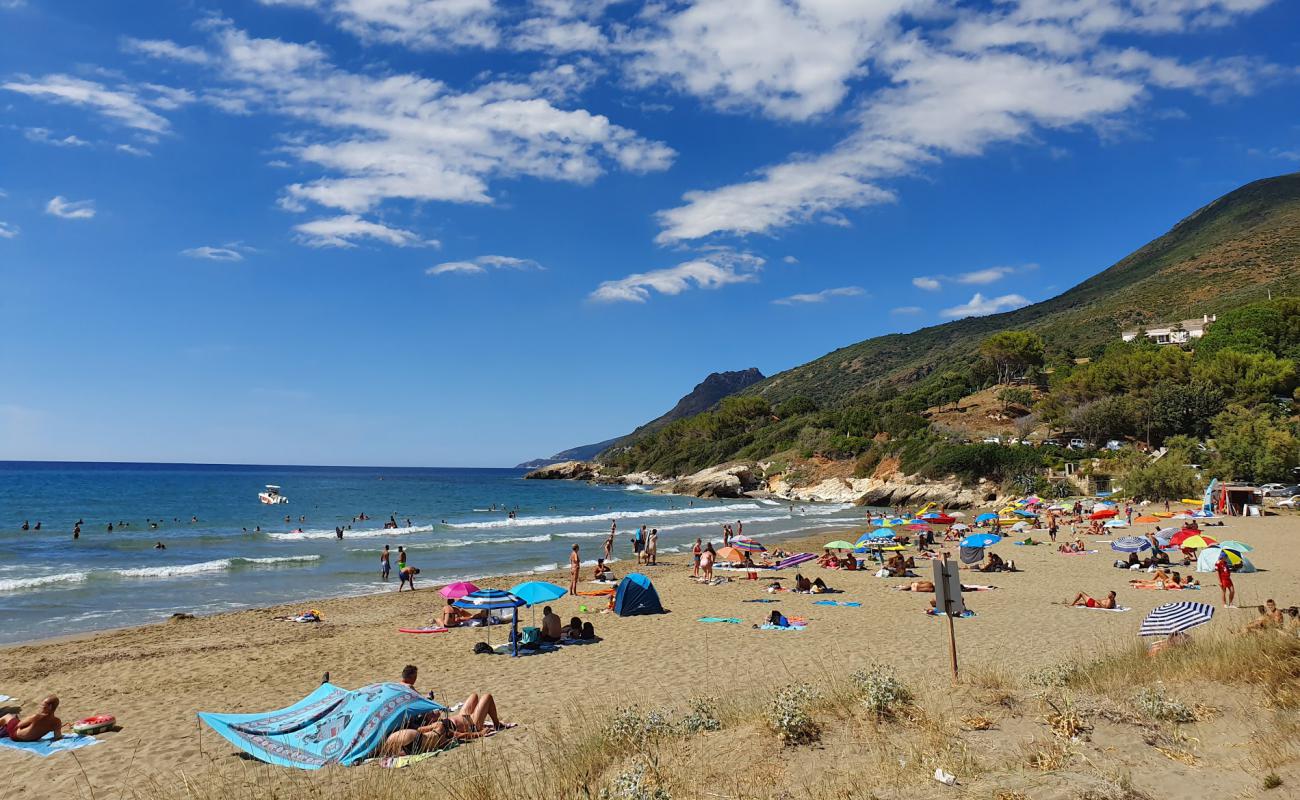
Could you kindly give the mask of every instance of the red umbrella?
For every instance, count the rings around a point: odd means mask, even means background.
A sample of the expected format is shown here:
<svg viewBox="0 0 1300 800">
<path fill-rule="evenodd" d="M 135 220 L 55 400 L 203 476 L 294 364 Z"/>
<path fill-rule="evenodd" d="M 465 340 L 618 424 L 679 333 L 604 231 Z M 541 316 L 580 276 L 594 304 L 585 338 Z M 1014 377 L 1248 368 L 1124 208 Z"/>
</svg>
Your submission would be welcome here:
<svg viewBox="0 0 1300 800">
<path fill-rule="evenodd" d="M 1109 519 L 1117 516 L 1118 512 L 1113 509 L 1104 509 L 1092 513 L 1089 517 L 1090 520 L 1098 520 Z"/>
<path fill-rule="evenodd" d="M 1200 536 L 1210 545 L 1217 544 L 1213 537 L 1203 535 L 1200 531 L 1193 529 L 1182 529 L 1171 537 L 1170 541 L 1171 545 L 1182 547 L 1187 540 L 1193 537 Z"/>
</svg>

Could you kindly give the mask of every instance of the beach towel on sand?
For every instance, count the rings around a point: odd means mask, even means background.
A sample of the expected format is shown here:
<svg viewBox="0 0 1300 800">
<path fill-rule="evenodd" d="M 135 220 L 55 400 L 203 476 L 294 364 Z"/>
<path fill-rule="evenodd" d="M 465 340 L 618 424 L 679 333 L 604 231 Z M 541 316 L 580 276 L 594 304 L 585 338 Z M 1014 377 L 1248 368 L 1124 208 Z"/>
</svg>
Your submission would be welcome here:
<svg viewBox="0 0 1300 800">
<path fill-rule="evenodd" d="M 764 630 L 790 631 L 803 630 L 806 626 L 806 624 L 791 624 L 788 626 L 780 626 L 769 623 L 765 623 L 758 628 Z"/>
<path fill-rule="evenodd" d="M 1118 607 L 1114 609 L 1108 609 L 1097 607 L 1092 607 L 1080 605 L 1070 607 L 1087 610 L 1104 611 L 1118 613 L 1131 611 L 1131 608 L 1127 607 Z"/>
<path fill-rule="evenodd" d="M 697 621 L 707 623 L 716 623 L 739 624 L 742 620 L 738 618 L 706 617 L 701 617 Z"/>
<path fill-rule="evenodd" d="M 863 603 L 857 602 L 852 602 L 846 601 L 842 602 L 831 600 L 822 600 L 813 602 L 814 605 L 846 607 L 861 607 Z"/>
<path fill-rule="evenodd" d="M 301 701 L 278 711 L 249 714 L 220 714 L 201 712 L 199 718 L 221 736 L 241 750 L 269 763 L 303 769 L 317 769 L 331 764 L 350 765 L 357 763 L 375 751 L 387 735 L 412 719 L 444 708 L 405 685 L 396 683 L 377 683 L 351 691 L 325 683 Z"/>
<path fill-rule="evenodd" d="M 45 738 L 35 742 L 16 742 L 6 737 L 0 739 L 0 747 L 31 753 L 44 757 L 57 753 L 69 751 L 99 743 L 95 737 L 72 734 L 57 740 L 51 740 L 52 734 L 48 734 Z"/>
</svg>

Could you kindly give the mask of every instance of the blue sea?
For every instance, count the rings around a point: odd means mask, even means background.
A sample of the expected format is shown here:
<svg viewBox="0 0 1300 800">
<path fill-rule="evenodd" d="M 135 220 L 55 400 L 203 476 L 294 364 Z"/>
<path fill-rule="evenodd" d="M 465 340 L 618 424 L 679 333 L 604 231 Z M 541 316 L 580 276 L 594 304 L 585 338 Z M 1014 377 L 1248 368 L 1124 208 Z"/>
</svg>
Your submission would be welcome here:
<svg viewBox="0 0 1300 800">
<path fill-rule="evenodd" d="M 743 521 L 745 534 L 764 540 L 844 526 L 861 520 L 861 510 L 841 505 L 788 504 L 765 500 L 707 500 L 652 494 L 645 487 L 595 486 L 569 481 L 524 481 L 523 471 L 508 469 L 325 467 L 227 465 L 0 462 L 0 620 L 0 643 L 158 621 L 178 612 L 201 614 L 327 597 L 395 591 L 396 576 L 387 584 L 380 579 L 379 554 L 384 544 L 406 548 L 424 586 L 479 577 L 547 570 L 567 562 L 569 547 L 578 542 L 585 562 L 597 557 L 612 520 L 619 522 L 614 559 L 631 560 L 631 529 L 645 524 L 660 530 L 660 554 L 687 550 L 696 537 L 720 540 L 722 523 Z M 290 503 L 272 506 L 258 502 L 265 484 L 278 484 Z M 82 521 L 80 537 L 72 538 L 76 522 Z M 382 528 L 391 516 L 398 528 Z M 340 541 L 335 527 L 346 528 Z"/>
</svg>

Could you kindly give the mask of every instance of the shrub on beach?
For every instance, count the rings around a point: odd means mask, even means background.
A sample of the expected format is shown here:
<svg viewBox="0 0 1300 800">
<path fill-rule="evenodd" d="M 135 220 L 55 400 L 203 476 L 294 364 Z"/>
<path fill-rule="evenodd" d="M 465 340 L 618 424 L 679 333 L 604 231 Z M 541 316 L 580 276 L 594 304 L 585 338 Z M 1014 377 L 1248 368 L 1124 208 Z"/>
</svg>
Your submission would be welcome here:
<svg viewBox="0 0 1300 800">
<path fill-rule="evenodd" d="M 716 731 L 721 729 L 718 706 L 715 702 L 707 698 L 696 697 L 690 699 L 688 712 L 684 715 L 680 722 L 681 730 L 687 734 Z"/>
<path fill-rule="evenodd" d="M 1188 723 L 1196 721 L 1195 712 L 1185 704 L 1166 696 L 1162 687 L 1145 687 L 1134 697 L 1134 705 L 1147 716 L 1158 721 L 1163 721 L 1179 723 Z"/>
<path fill-rule="evenodd" d="M 874 662 L 866 668 L 853 673 L 850 679 L 861 696 L 862 704 L 878 718 L 892 718 L 912 702 L 913 695 L 897 676 L 891 667 Z"/>
<path fill-rule="evenodd" d="M 773 698 L 767 710 L 767 720 L 771 728 L 785 744 L 792 745 L 810 744 L 819 740 L 822 726 L 812 717 L 811 706 L 819 696 L 817 692 L 805 685 L 789 685 L 778 691 Z"/>
<path fill-rule="evenodd" d="M 606 739 L 617 746 L 636 749 L 642 746 L 647 741 L 663 737 L 673 731 L 669 712 L 664 709 L 657 709 L 643 714 L 637 707 L 623 707 L 615 711 L 606 727 Z"/>
<path fill-rule="evenodd" d="M 644 757 L 637 757 L 630 767 L 620 772 L 608 787 L 603 788 L 600 793 L 600 800 L 671 800 L 671 795 L 664 787 L 653 781 L 650 775 L 650 766 Z"/>
</svg>

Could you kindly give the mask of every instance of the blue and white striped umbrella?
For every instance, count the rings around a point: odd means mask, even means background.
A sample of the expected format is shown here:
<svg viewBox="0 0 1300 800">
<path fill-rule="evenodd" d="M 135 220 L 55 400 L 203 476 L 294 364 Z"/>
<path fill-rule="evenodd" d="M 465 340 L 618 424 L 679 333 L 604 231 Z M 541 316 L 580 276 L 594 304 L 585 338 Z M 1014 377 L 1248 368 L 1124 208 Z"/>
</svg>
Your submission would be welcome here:
<svg viewBox="0 0 1300 800">
<path fill-rule="evenodd" d="M 1125 536 L 1114 540 L 1111 544 L 1111 549 L 1120 552 L 1131 553 L 1140 552 L 1149 549 L 1151 545 L 1150 541 L 1145 538 L 1137 536 Z"/>
<path fill-rule="evenodd" d="M 480 589 L 454 601 L 453 605 L 460 608 L 478 610 L 495 610 L 520 607 L 526 604 L 524 600 L 506 591 L 498 589 Z"/>
<path fill-rule="evenodd" d="M 1186 631 L 1211 621 L 1215 609 L 1210 605 L 1198 602 L 1176 602 L 1160 606 L 1151 611 L 1142 623 L 1139 633 L 1140 636 L 1168 636 Z"/>
</svg>

